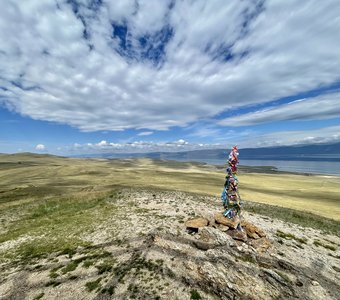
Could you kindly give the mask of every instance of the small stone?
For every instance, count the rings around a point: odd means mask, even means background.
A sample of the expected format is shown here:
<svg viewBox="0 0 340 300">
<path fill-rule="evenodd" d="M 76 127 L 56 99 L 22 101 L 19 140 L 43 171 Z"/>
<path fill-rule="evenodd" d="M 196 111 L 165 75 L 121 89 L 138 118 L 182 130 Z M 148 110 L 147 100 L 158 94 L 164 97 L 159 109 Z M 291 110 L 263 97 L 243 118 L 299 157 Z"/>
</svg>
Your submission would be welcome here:
<svg viewBox="0 0 340 300">
<path fill-rule="evenodd" d="M 245 242 L 247 241 L 247 234 L 243 231 L 232 229 L 230 230 L 228 230 L 227 233 L 229 235 L 235 240 L 237 240 Z"/>
<path fill-rule="evenodd" d="M 225 225 L 221 224 L 218 224 L 218 227 L 217 227 L 220 231 L 225 232 L 229 230 L 229 227 Z"/>
<path fill-rule="evenodd" d="M 302 287 L 303 286 L 303 282 L 302 282 L 299 280 L 297 280 L 295 284 L 296 284 L 296 286 Z"/>
<path fill-rule="evenodd" d="M 320 285 L 317 281 L 313 281 L 311 282 L 313 286 L 319 286 Z"/>
<path fill-rule="evenodd" d="M 262 253 L 266 251 L 271 245 L 271 243 L 268 238 L 263 237 L 265 238 L 255 239 L 250 240 L 250 245 L 255 248 L 257 252 Z"/>
<path fill-rule="evenodd" d="M 270 277 L 265 278 L 271 283 L 273 283 L 273 280 L 272 282 L 271 278 L 278 282 L 279 283 L 286 286 L 287 284 L 287 282 L 279 275 L 274 271 L 269 269 L 264 269 L 263 272 L 270 276 Z"/>
<path fill-rule="evenodd" d="M 221 213 L 217 213 L 215 216 L 215 221 L 216 223 L 224 225 L 234 229 L 236 229 L 240 222 L 240 220 L 238 216 L 233 217 L 235 218 L 230 219 L 226 217 Z"/>
<path fill-rule="evenodd" d="M 251 223 L 247 221 L 243 220 L 242 219 L 241 224 L 242 228 L 245 230 L 248 236 L 249 237 L 254 239 L 258 239 L 261 237 L 265 237 L 266 235 L 263 230 Z"/>
<path fill-rule="evenodd" d="M 208 226 L 209 222 L 206 218 L 201 217 L 197 217 L 199 218 L 196 218 L 186 221 L 185 226 L 189 229 L 197 229 L 203 227 Z"/>
<path fill-rule="evenodd" d="M 194 242 L 195 246 L 200 249 L 203 250 L 207 250 L 213 248 L 217 246 L 224 246 L 222 245 L 234 246 L 235 242 L 226 234 L 215 228 L 211 227 L 205 227 L 200 230 L 200 236 L 199 240 Z"/>
</svg>

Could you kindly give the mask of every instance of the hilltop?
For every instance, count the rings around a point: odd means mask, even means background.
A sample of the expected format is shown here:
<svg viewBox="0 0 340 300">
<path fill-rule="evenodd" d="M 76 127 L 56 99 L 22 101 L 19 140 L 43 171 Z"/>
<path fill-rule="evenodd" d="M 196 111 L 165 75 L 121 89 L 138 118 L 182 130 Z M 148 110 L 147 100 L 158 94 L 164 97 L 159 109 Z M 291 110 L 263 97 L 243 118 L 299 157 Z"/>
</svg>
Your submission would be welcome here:
<svg viewBox="0 0 340 300">
<path fill-rule="evenodd" d="M 241 196 L 245 201 L 243 218 L 262 229 L 266 236 L 245 241 L 233 240 L 215 220 L 215 214 L 221 211 L 219 195 L 225 171 L 215 166 L 144 159 L 115 160 L 75 159 L 25 154 L 4 168 L 4 164 L 15 156 L 0 156 L 0 274 L 0 299 L 169 299 L 284 299 L 303 298 L 314 299 L 337 299 L 339 270 L 340 223 L 336 216 L 339 208 L 339 177 L 332 177 L 255 173 L 251 170 L 239 175 Z M 206 218 L 210 223 L 196 232 L 187 229 L 186 222 L 197 217 Z M 322 194 L 326 189 L 331 192 L 324 201 L 324 211 L 317 210 L 320 203 L 312 198 Z M 296 189 L 300 184 L 301 191 L 283 189 L 293 184 L 290 176 L 294 176 Z M 311 191 L 301 189 L 305 181 L 314 184 Z M 315 214 L 306 211 L 303 201 L 309 201 L 309 207 Z M 333 219 L 321 216 L 326 211 Z M 295 203 L 294 210 L 289 207 L 290 203 Z M 266 178 L 266 185 L 258 186 Z M 263 203 L 253 202 L 261 198 Z"/>
</svg>

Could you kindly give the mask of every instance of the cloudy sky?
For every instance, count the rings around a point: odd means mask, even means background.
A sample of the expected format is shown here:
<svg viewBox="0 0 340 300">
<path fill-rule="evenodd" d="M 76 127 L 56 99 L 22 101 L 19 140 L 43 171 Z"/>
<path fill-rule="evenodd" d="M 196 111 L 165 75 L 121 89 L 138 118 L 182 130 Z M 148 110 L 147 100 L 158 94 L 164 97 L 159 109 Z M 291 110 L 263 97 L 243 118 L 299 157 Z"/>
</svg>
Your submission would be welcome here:
<svg viewBox="0 0 340 300">
<path fill-rule="evenodd" d="M 1 5 L 0 19 L 0 152 L 34 151 L 62 154 L 85 153 L 99 151 L 134 151 L 175 150 L 230 147 L 233 143 L 243 147 L 255 147 L 340 141 L 340 0 L 286 0 L 229 0 L 162 1 L 158 0 L 5 0 Z"/>
</svg>

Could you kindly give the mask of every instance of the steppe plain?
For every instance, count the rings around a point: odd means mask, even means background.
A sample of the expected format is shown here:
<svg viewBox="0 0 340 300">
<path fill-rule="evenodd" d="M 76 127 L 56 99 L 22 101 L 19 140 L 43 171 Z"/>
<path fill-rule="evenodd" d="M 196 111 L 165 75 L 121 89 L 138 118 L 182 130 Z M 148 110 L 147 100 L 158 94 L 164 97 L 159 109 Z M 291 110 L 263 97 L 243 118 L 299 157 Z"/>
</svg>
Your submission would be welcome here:
<svg viewBox="0 0 340 300">
<path fill-rule="evenodd" d="M 185 221 L 200 216 L 209 220 L 208 232 L 220 235 L 219 226 L 214 221 L 214 215 L 221 210 L 220 194 L 224 183 L 224 167 L 191 162 L 182 162 L 141 159 L 110 160 L 102 159 L 81 159 L 32 154 L 0 155 L 0 299 L 274 299 L 337 299 L 339 293 L 340 201 L 340 177 L 278 172 L 270 168 L 240 167 L 239 176 L 239 191 L 244 202 L 243 217 L 266 232 L 265 247 L 251 245 L 222 236 L 218 243 L 208 249 L 197 247 L 196 241 L 202 239 L 204 229 L 195 234 L 186 230 Z"/>
</svg>

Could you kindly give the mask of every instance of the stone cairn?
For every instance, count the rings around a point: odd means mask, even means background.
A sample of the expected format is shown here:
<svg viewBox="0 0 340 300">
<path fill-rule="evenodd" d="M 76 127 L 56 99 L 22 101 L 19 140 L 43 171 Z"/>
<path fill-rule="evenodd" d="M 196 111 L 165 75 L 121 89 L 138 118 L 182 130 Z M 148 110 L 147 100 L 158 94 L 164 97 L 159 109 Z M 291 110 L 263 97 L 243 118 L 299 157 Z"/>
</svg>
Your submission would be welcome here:
<svg viewBox="0 0 340 300">
<path fill-rule="evenodd" d="M 262 229 L 245 220 L 241 216 L 242 201 L 238 192 L 238 177 L 237 179 L 238 151 L 237 146 L 234 146 L 231 150 L 228 159 L 224 187 L 221 196 L 224 212 L 216 213 L 213 220 L 209 220 L 203 217 L 198 217 L 188 220 L 185 225 L 189 233 L 194 233 L 206 234 L 207 228 L 212 227 L 210 230 L 216 230 L 221 233 L 215 233 L 215 235 L 226 234 L 236 240 L 242 241 L 254 246 L 256 249 L 258 247 L 267 249 L 270 245 L 269 240 L 265 239 L 266 235 Z"/>
</svg>

